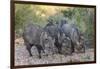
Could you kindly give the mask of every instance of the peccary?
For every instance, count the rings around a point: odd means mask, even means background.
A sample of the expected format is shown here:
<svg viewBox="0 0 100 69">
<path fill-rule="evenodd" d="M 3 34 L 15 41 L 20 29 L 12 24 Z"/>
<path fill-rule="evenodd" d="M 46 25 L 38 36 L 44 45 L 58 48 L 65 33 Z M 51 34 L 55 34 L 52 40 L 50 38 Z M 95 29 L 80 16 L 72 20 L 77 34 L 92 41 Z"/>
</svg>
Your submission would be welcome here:
<svg viewBox="0 0 100 69">
<path fill-rule="evenodd" d="M 60 31 L 60 35 L 62 35 L 63 32 L 67 38 L 68 36 L 70 40 L 71 38 L 71 42 L 72 52 L 77 51 L 81 52 L 79 51 L 83 50 L 84 51 L 85 50 L 84 45 L 84 41 L 81 37 L 81 34 L 79 33 L 81 33 L 78 28 L 75 24 L 68 23 L 68 21 L 67 20 L 62 18 L 61 21 L 60 21 L 56 24 L 58 24 L 58 30 Z"/>
<path fill-rule="evenodd" d="M 40 38 L 42 31 L 40 27 L 38 26 L 36 26 L 32 24 L 28 24 L 24 29 L 23 36 L 24 42 L 28 51 L 30 56 L 32 56 L 31 49 L 32 46 L 36 46 L 37 49 L 39 54 L 39 58 L 41 58 L 41 54 L 40 56 L 41 52 L 42 49 L 43 51 L 43 48 L 40 43 Z"/>
<path fill-rule="evenodd" d="M 54 24 L 50 22 L 50 23 L 47 24 L 44 28 L 47 32 L 52 38 L 54 41 L 55 39 L 54 44 L 58 51 L 58 53 L 61 53 L 61 42 L 59 38 L 60 37 L 60 33 L 58 29 L 57 24 Z M 58 40 L 59 40 L 59 41 L 58 42 Z"/>
<path fill-rule="evenodd" d="M 62 32 L 65 33 L 66 37 L 69 37 L 71 39 L 72 49 L 73 51 L 71 52 L 80 52 L 81 49 L 84 48 L 84 45 L 83 46 L 80 40 L 81 39 L 80 35 L 80 32 L 77 27 L 73 24 L 71 24 L 65 23 L 67 24 L 63 24 L 60 29 L 61 29 Z M 84 49 L 84 50 L 85 50 L 86 49 Z"/>
<path fill-rule="evenodd" d="M 30 56 L 32 56 L 31 49 L 32 46 L 36 46 L 37 49 L 39 54 L 39 58 L 41 58 L 41 51 L 42 51 L 47 54 L 49 54 L 49 52 L 46 52 L 50 50 L 52 51 L 52 47 L 54 46 L 54 41 L 56 40 L 53 40 L 46 30 L 37 25 L 32 24 L 28 24 L 24 29 L 23 36 L 24 42 L 28 51 Z"/>
</svg>

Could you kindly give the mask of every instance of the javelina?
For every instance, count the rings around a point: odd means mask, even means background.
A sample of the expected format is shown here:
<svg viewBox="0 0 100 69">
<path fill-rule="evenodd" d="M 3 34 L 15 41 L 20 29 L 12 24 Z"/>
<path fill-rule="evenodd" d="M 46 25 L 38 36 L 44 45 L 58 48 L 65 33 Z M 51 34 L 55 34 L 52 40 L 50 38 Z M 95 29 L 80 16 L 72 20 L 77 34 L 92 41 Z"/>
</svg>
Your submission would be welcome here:
<svg viewBox="0 0 100 69">
<path fill-rule="evenodd" d="M 44 28 L 47 32 L 52 38 L 54 41 L 55 39 L 54 44 L 57 49 L 59 54 L 61 51 L 61 42 L 59 40 L 58 42 L 60 35 L 59 31 L 57 25 L 58 24 L 54 24 L 50 22 L 50 23 L 47 24 Z"/>
<path fill-rule="evenodd" d="M 39 54 L 39 58 L 41 58 L 41 51 L 44 51 L 43 48 L 40 43 L 40 37 L 42 32 L 42 28 L 39 27 L 39 26 L 32 24 L 28 24 L 24 29 L 23 35 L 24 43 L 25 44 L 30 56 L 32 56 L 31 49 L 32 46 L 36 46 L 37 49 Z"/>
<path fill-rule="evenodd" d="M 80 48 L 80 51 L 83 47 L 84 49 L 84 45 L 79 44 L 81 43 L 80 40 L 81 39 L 80 36 L 80 32 L 77 27 L 73 24 L 64 23 L 62 24 L 61 25 L 59 28 L 61 32 L 65 33 L 66 37 L 69 37 L 71 39 L 72 49 L 73 51 L 71 52 L 78 51 L 79 51 Z M 65 22 L 67 21 L 62 21 Z"/>
</svg>

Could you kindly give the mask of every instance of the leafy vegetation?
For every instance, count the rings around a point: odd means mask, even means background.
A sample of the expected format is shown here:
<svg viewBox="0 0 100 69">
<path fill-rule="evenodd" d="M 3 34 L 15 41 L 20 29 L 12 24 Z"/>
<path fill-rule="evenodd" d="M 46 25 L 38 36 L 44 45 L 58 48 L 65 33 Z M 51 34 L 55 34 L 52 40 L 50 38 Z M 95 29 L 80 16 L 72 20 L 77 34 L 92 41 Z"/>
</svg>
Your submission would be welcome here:
<svg viewBox="0 0 100 69">
<path fill-rule="evenodd" d="M 52 19 L 54 24 L 55 23 L 57 23 L 55 22 L 62 20 L 60 19 L 64 18 L 69 22 L 67 23 L 72 23 L 76 25 L 82 33 L 83 33 L 87 40 L 91 40 L 91 43 L 94 43 L 92 42 L 94 39 L 94 9 L 92 8 L 88 8 L 72 7 L 66 7 L 50 6 L 40 5 L 24 4 L 15 4 L 15 30 L 16 34 L 20 36 L 21 35 L 23 31 L 23 27 L 27 24 L 29 23 L 33 23 L 42 26 L 40 27 L 44 27 L 48 22 L 46 21 Z"/>
</svg>

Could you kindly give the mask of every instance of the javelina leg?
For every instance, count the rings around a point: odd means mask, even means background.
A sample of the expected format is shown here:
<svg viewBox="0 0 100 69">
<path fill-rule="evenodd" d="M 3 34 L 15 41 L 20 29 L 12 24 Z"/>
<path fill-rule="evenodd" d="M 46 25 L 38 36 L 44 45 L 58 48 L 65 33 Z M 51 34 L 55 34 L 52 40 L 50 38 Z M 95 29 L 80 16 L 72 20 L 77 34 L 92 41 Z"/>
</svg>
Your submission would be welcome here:
<svg viewBox="0 0 100 69">
<path fill-rule="evenodd" d="M 71 48 L 70 50 L 71 51 L 67 54 L 72 55 L 73 52 Z"/>
<path fill-rule="evenodd" d="M 32 46 L 30 44 L 26 43 L 24 44 L 26 44 L 26 48 L 28 51 L 30 56 L 32 56 L 31 49 Z"/>
<path fill-rule="evenodd" d="M 62 45 L 60 43 L 57 47 L 58 49 L 58 53 L 61 54 L 62 54 L 62 50 L 61 47 Z"/>
<path fill-rule="evenodd" d="M 43 52 L 44 54 L 45 52 L 43 47 L 42 46 L 41 49 Z"/>
<path fill-rule="evenodd" d="M 44 50 L 41 45 L 36 45 L 39 55 L 39 58 L 41 58 L 41 51 L 45 52 L 44 51 Z"/>
<path fill-rule="evenodd" d="M 83 53 L 85 53 L 85 46 L 83 46 Z"/>
<path fill-rule="evenodd" d="M 75 48 L 75 52 L 77 53 L 81 53 L 82 51 L 82 47 L 76 45 Z"/>
<path fill-rule="evenodd" d="M 70 46 L 68 49 L 67 47 L 67 53 L 68 55 L 72 55 L 72 50 Z"/>
<path fill-rule="evenodd" d="M 55 42 L 55 45 L 58 50 L 58 53 L 61 54 L 61 45 L 57 42 Z"/>
<path fill-rule="evenodd" d="M 71 40 L 71 53 L 75 52 L 75 50 L 73 42 Z"/>
<path fill-rule="evenodd" d="M 81 51 L 83 53 L 85 53 L 85 46 L 82 46 Z"/>
</svg>

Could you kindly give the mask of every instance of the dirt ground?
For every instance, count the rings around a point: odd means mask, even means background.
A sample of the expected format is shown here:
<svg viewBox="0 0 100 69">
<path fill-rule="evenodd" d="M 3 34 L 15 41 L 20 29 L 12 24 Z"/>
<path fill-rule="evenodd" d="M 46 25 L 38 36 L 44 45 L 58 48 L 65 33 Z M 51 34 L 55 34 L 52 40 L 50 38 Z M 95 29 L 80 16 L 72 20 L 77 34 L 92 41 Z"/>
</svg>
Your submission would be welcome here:
<svg viewBox="0 0 100 69">
<path fill-rule="evenodd" d="M 70 63 L 77 62 L 75 63 L 79 62 L 92 61 L 94 61 L 94 49 L 86 49 L 85 53 L 74 53 L 71 55 L 66 55 L 66 56 L 58 54 L 51 55 L 45 56 L 47 55 L 42 54 L 42 58 L 40 60 L 38 57 L 38 53 L 36 48 L 35 47 L 34 45 L 31 50 L 32 51 L 32 55 L 34 56 L 30 57 L 28 51 L 26 50 L 26 46 L 25 46 L 22 38 L 18 38 L 20 39 L 16 39 L 15 42 L 15 66 L 20 65 L 31 65 L 40 64 L 44 64 L 59 63 Z"/>
</svg>

